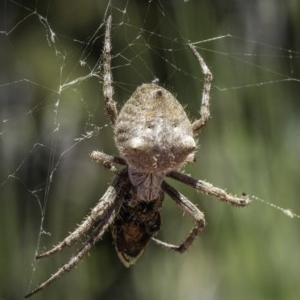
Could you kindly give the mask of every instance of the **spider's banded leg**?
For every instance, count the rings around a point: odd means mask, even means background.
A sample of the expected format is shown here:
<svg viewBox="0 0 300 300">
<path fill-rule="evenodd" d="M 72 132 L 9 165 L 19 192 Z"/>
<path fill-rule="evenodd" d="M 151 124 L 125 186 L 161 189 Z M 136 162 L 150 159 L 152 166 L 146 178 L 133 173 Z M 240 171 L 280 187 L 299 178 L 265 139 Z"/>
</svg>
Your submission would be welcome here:
<svg viewBox="0 0 300 300">
<path fill-rule="evenodd" d="M 95 237 L 92 237 L 73 257 L 65 264 L 60 268 L 59 268 L 57 272 L 52 275 L 49 279 L 45 281 L 25 296 L 25 298 L 28 298 L 34 294 L 40 291 L 57 279 L 62 276 L 65 272 L 68 272 L 76 266 L 82 258 L 86 252 L 88 252 L 93 246 L 96 242 L 97 241 Z M 106 228 L 105 229 L 100 231 L 97 235 L 98 239 L 100 239 L 103 234 L 104 233 Z M 100 224 L 93 232 L 93 235 L 96 234 L 96 230 L 100 230 L 99 229 Z"/>
<path fill-rule="evenodd" d="M 204 127 L 210 116 L 210 106 L 209 102 L 210 98 L 210 94 L 211 84 L 213 77 L 203 58 L 201 56 L 192 43 L 187 44 L 192 51 L 199 63 L 202 70 L 202 72 L 204 76 L 204 82 L 203 87 L 201 104 L 200 113 L 200 119 L 196 120 L 192 125 L 193 131 L 194 133 L 198 133 L 202 127 Z"/>
<path fill-rule="evenodd" d="M 106 23 L 105 36 L 103 52 L 103 92 L 105 104 L 106 109 L 112 123 L 114 125 L 118 114 L 116 102 L 113 100 L 113 96 L 114 92 L 112 84 L 111 63 L 111 39 L 110 35 L 111 31 L 111 25 L 112 19 L 111 14 L 107 19 Z"/>
<path fill-rule="evenodd" d="M 248 205 L 251 201 L 249 198 L 245 197 L 239 197 L 232 195 L 221 189 L 217 187 L 215 187 L 211 184 L 207 182 L 200 180 L 196 179 L 192 177 L 177 171 L 172 171 L 167 174 L 167 176 L 183 183 L 194 188 L 202 193 L 214 196 L 223 202 L 228 203 L 235 206 L 240 206 L 242 207 Z"/>
<path fill-rule="evenodd" d="M 184 242 L 177 246 L 177 245 L 170 244 L 159 240 L 155 238 L 152 238 L 153 241 L 159 245 L 177 251 L 181 253 L 187 250 L 194 240 L 203 230 L 205 226 L 205 221 L 204 214 L 192 203 L 184 196 L 164 181 L 163 181 L 162 185 L 162 189 L 175 201 L 177 205 L 179 205 L 180 209 L 186 213 L 196 222 L 196 226 L 192 229 L 189 235 Z"/>
<path fill-rule="evenodd" d="M 108 214 L 104 220 L 93 230 L 92 235 L 89 239 L 79 251 L 65 264 L 55 273 L 47 280 L 41 284 L 32 291 L 24 297 L 27 298 L 38 292 L 43 289 L 54 281 L 62 276 L 66 272 L 68 272 L 76 266 L 80 261 L 83 258 L 84 254 L 88 252 L 93 246 L 103 235 L 108 227 L 110 226 L 114 219 L 118 210 L 121 206 L 122 202 L 119 197 L 119 201 L 117 209 L 110 211 L 110 215 Z"/>
<path fill-rule="evenodd" d="M 104 195 L 100 199 L 97 205 L 92 209 L 90 213 L 82 223 L 68 236 L 61 242 L 49 250 L 36 256 L 36 259 L 38 259 L 49 256 L 55 253 L 60 251 L 67 246 L 70 246 L 80 239 L 82 235 L 88 231 L 98 222 L 104 222 L 101 220 L 106 220 L 109 215 L 113 213 L 114 207 L 118 204 L 116 199 L 121 192 L 128 183 L 128 180 L 126 180 L 124 174 L 126 173 L 124 169 L 122 174 L 117 176 L 113 182 L 111 186 L 109 186 Z"/>
<path fill-rule="evenodd" d="M 90 156 L 95 162 L 100 164 L 104 166 L 104 167 L 117 174 L 119 172 L 117 168 L 116 169 L 115 164 L 123 165 L 127 165 L 125 160 L 123 158 L 119 157 L 112 156 L 99 151 L 93 151 L 90 155 Z"/>
<path fill-rule="evenodd" d="M 91 236 L 86 242 L 70 260 L 60 268 L 59 268 L 57 272 L 52 275 L 51 277 L 25 296 L 27 298 L 38 292 L 60 277 L 66 272 L 68 272 L 76 266 L 87 252 L 99 241 L 107 229 L 113 222 L 115 218 L 119 211 L 123 201 L 123 193 L 119 192 L 114 199 L 114 205 L 109 208 L 97 226 L 92 232 Z M 124 180 L 124 178 L 121 179 Z M 121 184 L 121 182 L 118 183 Z"/>
</svg>

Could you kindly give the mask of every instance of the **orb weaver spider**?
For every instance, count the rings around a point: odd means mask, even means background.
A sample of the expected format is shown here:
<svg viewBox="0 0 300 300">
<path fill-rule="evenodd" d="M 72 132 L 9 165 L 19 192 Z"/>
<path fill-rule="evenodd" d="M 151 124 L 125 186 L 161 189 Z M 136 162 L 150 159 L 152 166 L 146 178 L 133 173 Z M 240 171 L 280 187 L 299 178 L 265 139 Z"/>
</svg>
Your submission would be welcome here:
<svg viewBox="0 0 300 300">
<path fill-rule="evenodd" d="M 193 162 L 196 145 L 195 137 L 208 121 L 210 114 L 209 104 L 212 75 L 205 62 L 192 43 L 187 44 L 200 65 L 204 77 L 204 81 L 199 119 L 193 122 L 189 120 L 182 106 L 169 91 L 154 83 L 139 86 L 118 114 L 116 103 L 113 98 L 113 91 L 111 69 L 111 40 L 110 36 L 112 19 L 110 15 L 106 20 L 106 25 L 103 55 L 103 91 L 106 110 L 114 127 L 116 145 L 121 155 L 120 157 L 111 156 L 99 151 L 91 152 L 91 158 L 116 174 L 115 179 L 95 206 L 81 224 L 61 242 L 49 250 L 36 256 L 36 259 L 47 257 L 80 240 L 86 233 L 90 232 L 87 240 L 82 246 L 70 259 L 49 278 L 24 297 L 27 298 L 38 292 L 60 277 L 74 268 L 88 251 L 100 240 L 107 229 L 111 227 L 115 248 L 122 263 L 127 267 L 135 263 L 142 254 L 147 244 L 151 240 L 161 246 L 181 253 L 187 250 L 197 236 L 201 233 L 205 226 L 204 214 L 183 195 L 165 181 L 165 177 L 169 177 L 185 184 L 205 194 L 211 195 L 222 201 L 235 206 L 245 206 L 251 202 L 246 196 L 239 197 L 229 194 L 225 191 L 204 181 L 196 179 L 177 171 L 186 164 Z M 165 194 L 172 198 L 180 209 L 193 219 L 196 224 L 187 237 L 180 245 L 174 245 L 160 240 L 154 237 L 160 228 L 160 211 Z M 125 166 L 121 171 L 116 165 Z"/>
</svg>

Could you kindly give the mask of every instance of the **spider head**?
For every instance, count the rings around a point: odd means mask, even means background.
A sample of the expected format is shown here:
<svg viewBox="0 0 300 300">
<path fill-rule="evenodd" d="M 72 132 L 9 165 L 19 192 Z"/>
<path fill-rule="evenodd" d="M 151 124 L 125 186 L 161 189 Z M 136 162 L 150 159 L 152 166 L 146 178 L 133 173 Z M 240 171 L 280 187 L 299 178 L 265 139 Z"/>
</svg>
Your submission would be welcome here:
<svg viewBox="0 0 300 300">
<path fill-rule="evenodd" d="M 123 107 L 116 121 L 115 132 L 116 144 L 121 154 L 126 160 L 128 165 L 141 172 L 150 173 L 164 173 L 178 168 L 185 163 L 193 161 L 196 143 L 193 137 L 192 126 L 183 108 L 171 93 L 165 89 L 155 84 L 145 84 L 137 88 L 137 89 Z"/>
</svg>

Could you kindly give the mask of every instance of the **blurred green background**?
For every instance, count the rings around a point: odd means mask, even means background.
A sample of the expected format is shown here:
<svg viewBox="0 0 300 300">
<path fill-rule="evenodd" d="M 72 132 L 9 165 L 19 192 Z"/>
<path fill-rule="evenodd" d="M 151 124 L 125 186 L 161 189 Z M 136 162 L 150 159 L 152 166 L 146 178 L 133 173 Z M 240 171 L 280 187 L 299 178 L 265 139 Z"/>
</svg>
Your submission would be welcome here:
<svg viewBox="0 0 300 300">
<path fill-rule="evenodd" d="M 253 1 L 234 0 L 218 1 L 201 0 L 127 1 L 57 1 L 8 1 L 0 1 L 0 139 L 0 300 L 22 299 L 25 293 L 51 275 L 75 251 L 76 246 L 42 261 L 34 262 L 35 253 L 60 241 L 77 225 L 95 204 L 112 180 L 112 174 L 90 161 L 89 154 L 95 148 L 117 156 L 113 140 L 113 132 L 103 108 L 101 86 L 101 54 L 105 14 L 112 14 L 113 72 L 115 95 L 120 107 L 138 85 L 155 80 L 174 93 L 185 108 L 192 120 L 198 117 L 203 80 L 199 66 L 186 45 L 188 40 L 195 41 L 198 51 L 202 54 L 214 77 L 211 95 L 212 117 L 200 136 L 196 163 L 186 168 L 186 172 L 237 194 L 244 192 L 300 214 L 299 196 L 300 112 L 299 92 L 300 88 L 300 36 L 299 32 L 300 8 L 298 1 L 263 0 Z M 255 300 L 300 299 L 300 219 L 291 219 L 273 208 L 258 201 L 243 209 L 233 208 L 171 180 L 171 184 L 183 193 L 205 213 L 208 225 L 206 229 L 187 252 L 181 255 L 167 251 L 150 243 L 144 255 L 136 265 L 126 270 L 117 259 L 109 233 L 74 270 L 31 299 L 206 299 Z M 162 212 L 163 224 L 159 237 L 167 241 L 180 242 L 193 224 L 184 216 L 170 200 L 166 198 Z M 46 234 L 40 235 L 41 225 Z"/>
</svg>

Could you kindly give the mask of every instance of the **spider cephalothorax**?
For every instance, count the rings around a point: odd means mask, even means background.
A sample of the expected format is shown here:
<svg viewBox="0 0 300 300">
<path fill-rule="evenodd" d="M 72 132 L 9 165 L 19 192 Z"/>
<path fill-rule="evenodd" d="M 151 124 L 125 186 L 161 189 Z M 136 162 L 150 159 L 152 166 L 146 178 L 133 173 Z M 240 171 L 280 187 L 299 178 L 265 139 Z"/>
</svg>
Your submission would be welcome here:
<svg viewBox="0 0 300 300">
<path fill-rule="evenodd" d="M 206 123 L 210 115 L 209 106 L 209 96 L 212 76 L 204 61 L 193 44 L 187 44 L 198 61 L 204 75 L 204 81 L 200 112 L 200 118 L 194 122 L 190 122 L 183 108 L 173 95 L 161 86 L 154 84 L 144 84 L 138 87 L 131 97 L 125 104 L 118 115 L 116 103 L 113 99 L 113 91 L 111 71 L 111 42 L 110 38 L 111 24 L 111 15 L 106 21 L 106 27 L 103 54 L 103 91 L 106 110 L 115 129 L 115 141 L 122 157 L 114 157 L 98 151 L 92 152 L 91 158 L 116 174 L 114 181 L 81 224 L 61 242 L 48 251 L 38 255 L 36 258 L 47 257 L 78 241 L 88 233 L 88 238 L 73 256 L 47 280 L 25 296 L 27 298 L 41 290 L 68 271 L 75 267 L 83 257 L 103 235 L 107 229 L 111 228 L 116 251 L 123 264 L 128 267 L 139 258 L 150 240 L 163 247 L 179 252 L 184 252 L 192 243 L 196 237 L 205 228 L 205 221 L 204 214 L 182 194 L 163 180 L 166 176 L 181 182 L 202 192 L 211 195 L 224 202 L 237 206 L 246 206 L 250 201 L 245 197 L 236 197 L 206 182 L 193 178 L 177 170 L 185 164 L 193 162 L 196 145 L 194 137 Z M 195 225 L 185 240 L 179 245 L 174 245 L 160 240 L 154 237 L 160 228 L 160 211 L 165 193 L 178 205 L 178 207 L 195 221 Z M 126 166 L 121 171 L 116 165 Z"/>
</svg>

